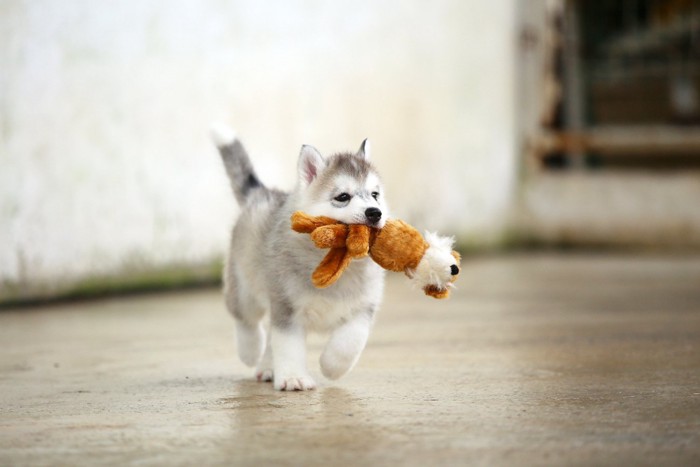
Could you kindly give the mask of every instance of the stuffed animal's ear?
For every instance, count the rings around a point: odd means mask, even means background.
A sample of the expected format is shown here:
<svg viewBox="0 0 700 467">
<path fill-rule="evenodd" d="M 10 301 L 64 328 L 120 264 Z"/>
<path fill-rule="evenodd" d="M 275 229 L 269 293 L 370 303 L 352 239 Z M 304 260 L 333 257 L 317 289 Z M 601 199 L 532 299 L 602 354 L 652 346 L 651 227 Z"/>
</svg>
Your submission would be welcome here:
<svg viewBox="0 0 700 467">
<path fill-rule="evenodd" d="M 362 143 L 357 153 L 357 156 L 362 158 L 366 160 L 369 160 L 371 151 L 370 143 L 368 139 L 365 139 Z"/>
<path fill-rule="evenodd" d="M 429 296 L 431 296 L 437 299 L 444 299 L 448 298 L 450 293 L 450 289 L 448 288 L 441 289 L 433 285 L 429 285 L 424 287 L 424 293 Z"/>
<path fill-rule="evenodd" d="M 308 145 L 303 145 L 301 149 L 298 161 L 298 171 L 300 183 L 304 186 L 308 186 L 318 175 L 324 166 L 325 162 L 322 155 L 315 147 Z"/>
</svg>

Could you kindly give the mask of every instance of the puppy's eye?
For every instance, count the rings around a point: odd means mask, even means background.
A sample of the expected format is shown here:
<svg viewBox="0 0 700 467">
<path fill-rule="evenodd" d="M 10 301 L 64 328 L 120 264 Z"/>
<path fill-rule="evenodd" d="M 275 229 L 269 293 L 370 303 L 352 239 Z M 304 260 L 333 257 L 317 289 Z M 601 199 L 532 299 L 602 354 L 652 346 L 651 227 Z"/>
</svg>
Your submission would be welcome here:
<svg viewBox="0 0 700 467">
<path fill-rule="evenodd" d="M 351 196 L 347 193 L 342 193 L 340 194 L 334 198 L 335 201 L 342 202 L 348 202 L 351 198 Z"/>
<path fill-rule="evenodd" d="M 379 196 L 379 192 L 375 192 L 377 191 L 371 193 L 372 197 L 376 200 L 378 200 Z"/>
</svg>

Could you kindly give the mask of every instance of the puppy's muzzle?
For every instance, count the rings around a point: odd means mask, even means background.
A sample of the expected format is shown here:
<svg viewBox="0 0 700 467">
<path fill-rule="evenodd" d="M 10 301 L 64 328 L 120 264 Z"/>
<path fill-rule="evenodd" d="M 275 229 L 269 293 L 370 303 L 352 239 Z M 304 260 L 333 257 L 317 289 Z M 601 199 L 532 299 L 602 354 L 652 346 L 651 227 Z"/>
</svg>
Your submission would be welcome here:
<svg viewBox="0 0 700 467">
<path fill-rule="evenodd" d="M 375 224 L 381 219 L 382 215 L 382 213 L 380 209 L 373 207 L 371 207 L 367 209 L 366 208 L 365 215 L 367 219 L 370 223 Z"/>
</svg>

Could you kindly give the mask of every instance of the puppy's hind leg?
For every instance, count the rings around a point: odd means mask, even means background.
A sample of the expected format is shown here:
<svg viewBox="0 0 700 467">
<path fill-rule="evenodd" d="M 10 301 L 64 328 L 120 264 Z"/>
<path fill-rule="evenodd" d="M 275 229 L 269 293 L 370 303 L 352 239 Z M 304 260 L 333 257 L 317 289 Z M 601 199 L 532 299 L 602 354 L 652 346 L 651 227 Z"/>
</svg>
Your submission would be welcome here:
<svg viewBox="0 0 700 467">
<path fill-rule="evenodd" d="M 225 280 L 225 299 L 228 310 L 234 317 L 236 321 L 236 339 L 239 358 L 246 366 L 253 367 L 261 360 L 266 343 L 266 333 L 262 321 L 265 314 L 265 309 L 261 304 L 247 296 L 234 284 L 229 276 Z"/>
<path fill-rule="evenodd" d="M 274 367 L 273 357 L 271 343 L 271 339 L 268 339 L 266 348 L 262 358 L 258 364 L 256 370 L 256 379 L 261 382 L 269 382 L 273 381 L 274 371 L 273 369 Z"/>
<path fill-rule="evenodd" d="M 246 365 L 250 367 L 256 366 L 262 357 L 265 346 L 266 334 L 261 322 L 250 324 L 238 319 L 236 325 L 236 337 L 238 354 L 241 361 Z"/>
</svg>

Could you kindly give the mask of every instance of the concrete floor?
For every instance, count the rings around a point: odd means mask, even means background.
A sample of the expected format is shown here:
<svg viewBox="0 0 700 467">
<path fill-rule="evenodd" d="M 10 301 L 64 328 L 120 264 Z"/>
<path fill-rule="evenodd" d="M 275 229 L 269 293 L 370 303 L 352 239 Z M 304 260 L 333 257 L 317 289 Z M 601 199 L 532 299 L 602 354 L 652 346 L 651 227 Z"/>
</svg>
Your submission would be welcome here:
<svg viewBox="0 0 700 467">
<path fill-rule="evenodd" d="M 323 381 L 316 362 L 323 341 L 311 339 L 310 366 L 321 387 L 310 393 L 277 393 L 267 383 L 258 383 L 234 355 L 232 325 L 218 291 L 212 290 L 113 299 L 0 312 L 0 465 L 266 465 L 534 465 L 631 465 L 700 465 L 700 257 L 532 255 L 465 260 L 458 291 L 450 301 L 434 301 L 411 289 L 402 276 L 392 276 L 384 306 L 363 357 L 352 374 L 336 382 Z"/>
</svg>

